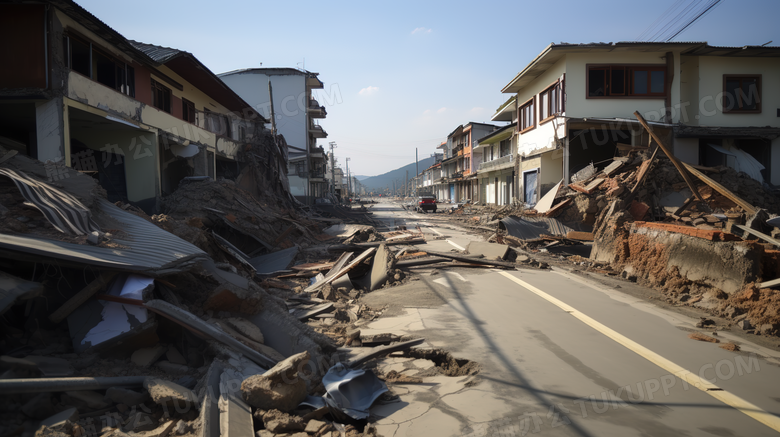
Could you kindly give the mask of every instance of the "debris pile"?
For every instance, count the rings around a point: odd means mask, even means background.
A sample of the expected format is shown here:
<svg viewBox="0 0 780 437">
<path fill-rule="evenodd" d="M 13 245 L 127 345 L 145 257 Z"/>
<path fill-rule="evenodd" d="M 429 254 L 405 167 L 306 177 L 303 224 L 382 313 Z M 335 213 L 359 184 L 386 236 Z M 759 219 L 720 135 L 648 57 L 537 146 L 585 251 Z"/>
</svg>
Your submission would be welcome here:
<svg viewBox="0 0 780 437">
<path fill-rule="evenodd" d="M 350 435 L 373 435 L 366 423 L 372 403 L 387 392 L 387 386 L 365 365 L 373 359 L 422 344 L 423 339 L 361 337 L 357 327 L 382 314 L 358 302 L 361 294 L 407 280 L 408 272 L 397 268 L 392 246 L 421 240 L 420 232 L 399 230 L 379 234 L 374 228 L 362 228 L 345 238 L 335 237 L 321 230 L 334 220 L 309 213 L 268 186 L 272 196 L 259 197 L 244 189 L 241 182 L 185 179 L 176 191 L 160 201 L 164 212 L 150 217 L 133 205 L 107 202 L 95 179 L 66 167 L 57 170 L 58 179 L 40 162 L 0 149 L 0 212 L 3 218 L 0 242 L 0 393 L 0 435 L 30 436 L 49 433 L 76 437 L 133 433 L 148 437 L 242 435 L 270 435 L 294 432 L 322 435 L 341 430 Z"/>
</svg>

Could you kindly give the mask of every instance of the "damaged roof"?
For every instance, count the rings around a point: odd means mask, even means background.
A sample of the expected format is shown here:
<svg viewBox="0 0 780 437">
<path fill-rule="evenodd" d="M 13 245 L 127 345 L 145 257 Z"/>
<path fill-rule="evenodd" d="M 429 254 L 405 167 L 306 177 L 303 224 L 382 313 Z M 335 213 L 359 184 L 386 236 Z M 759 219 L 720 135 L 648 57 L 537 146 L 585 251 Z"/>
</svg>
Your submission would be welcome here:
<svg viewBox="0 0 780 437">
<path fill-rule="evenodd" d="M 122 238 L 115 237 L 110 241 L 118 244 L 119 248 L 112 248 L 77 244 L 28 236 L 3 234 L 0 240 L 0 250 L 75 263 L 79 265 L 89 265 L 109 269 L 137 272 L 150 276 L 157 276 L 185 271 L 197 263 L 208 259 L 208 255 L 199 248 L 139 217 L 121 209 L 102 198 L 96 201 L 92 211 L 97 221 L 110 222 L 123 233 Z"/>
</svg>

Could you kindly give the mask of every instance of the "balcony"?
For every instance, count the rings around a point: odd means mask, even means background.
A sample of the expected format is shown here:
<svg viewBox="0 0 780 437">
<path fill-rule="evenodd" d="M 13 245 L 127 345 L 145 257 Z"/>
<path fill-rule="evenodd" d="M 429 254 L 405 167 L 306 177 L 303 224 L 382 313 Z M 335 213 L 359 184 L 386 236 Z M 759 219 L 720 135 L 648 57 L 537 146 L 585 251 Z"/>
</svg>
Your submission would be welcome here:
<svg viewBox="0 0 780 437">
<path fill-rule="evenodd" d="M 514 155 L 510 154 L 497 159 L 481 163 L 478 171 L 481 172 L 496 171 L 504 169 L 514 167 L 514 161 L 513 156 Z"/>
<path fill-rule="evenodd" d="M 321 119 L 327 117 L 327 112 L 324 106 L 321 106 L 318 101 L 313 98 L 309 100 L 308 113 L 312 118 Z"/>
<path fill-rule="evenodd" d="M 309 133 L 315 138 L 327 138 L 327 134 L 321 126 L 314 124 L 316 125 L 310 125 L 309 129 Z"/>
</svg>

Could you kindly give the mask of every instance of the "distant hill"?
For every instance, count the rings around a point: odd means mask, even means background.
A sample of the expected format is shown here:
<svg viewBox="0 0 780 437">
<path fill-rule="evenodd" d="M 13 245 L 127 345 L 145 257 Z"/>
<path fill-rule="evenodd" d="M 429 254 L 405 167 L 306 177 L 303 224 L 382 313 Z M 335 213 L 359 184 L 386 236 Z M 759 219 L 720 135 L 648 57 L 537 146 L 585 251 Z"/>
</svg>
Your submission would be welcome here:
<svg viewBox="0 0 780 437">
<path fill-rule="evenodd" d="M 387 188 L 388 186 L 392 189 L 393 185 L 393 181 L 402 184 L 406 177 L 407 170 L 410 179 L 414 177 L 416 173 L 416 167 L 414 161 L 412 163 L 398 169 L 376 176 L 369 177 L 365 179 L 360 180 L 365 187 L 370 190 L 378 190 Z M 434 164 L 434 157 L 429 157 L 419 160 L 418 168 L 420 172 Z"/>
<path fill-rule="evenodd" d="M 362 181 L 372 176 L 357 175 L 355 176 L 354 176 L 358 181 Z"/>
</svg>

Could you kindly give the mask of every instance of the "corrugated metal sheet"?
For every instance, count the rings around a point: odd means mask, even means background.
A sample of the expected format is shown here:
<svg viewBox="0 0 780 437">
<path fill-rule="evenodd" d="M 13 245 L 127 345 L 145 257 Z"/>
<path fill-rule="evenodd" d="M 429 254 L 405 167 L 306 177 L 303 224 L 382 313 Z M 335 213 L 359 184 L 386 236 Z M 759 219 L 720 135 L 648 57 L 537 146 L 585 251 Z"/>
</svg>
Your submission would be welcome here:
<svg viewBox="0 0 780 437">
<path fill-rule="evenodd" d="M 110 269 L 140 272 L 150 276 L 156 276 L 188 270 L 193 264 L 209 259 L 208 255 L 197 247 L 139 217 L 122 210 L 104 199 L 99 199 L 93 211 L 96 221 L 101 222 L 105 221 L 120 229 L 126 234 L 123 239 L 115 238 L 111 240 L 127 248 L 109 248 L 14 235 L 3 235 L 0 239 L 0 249 L 2 249 Z"/>
<path fill-rule="evenodd" d="M 92 220 L 90 210 L 73 196 L 48 184 L 33 179 L 23 172 L 19 172 L 6 168 L 0 168 L 0 174 L 12 179 L 24 198 L 35 206 L 55 228 L 64 233 L 74 235 L 84 235 L 100 229 Z"/>
<path fill-rule="evenodd" d="M 575 230 L 563 224 L 554 218 L 523 216 L 525 217 L 510 216 L 501 220 L 498 227 L 507 231 L 509 235 L 524 240 L 533 240 L 538 239 L 543 235 L 566 237 L 569 231 Z"/>
<path fill-rule="evenodd" d="M 186 52 L 177 49 L 147 44 L 132 40 L 127 40 L 131 45 L 148 56 L 149 57 L 156 62 L 162 64 L 177 56 Z"/>
</svg>

